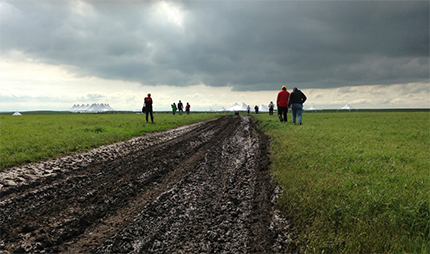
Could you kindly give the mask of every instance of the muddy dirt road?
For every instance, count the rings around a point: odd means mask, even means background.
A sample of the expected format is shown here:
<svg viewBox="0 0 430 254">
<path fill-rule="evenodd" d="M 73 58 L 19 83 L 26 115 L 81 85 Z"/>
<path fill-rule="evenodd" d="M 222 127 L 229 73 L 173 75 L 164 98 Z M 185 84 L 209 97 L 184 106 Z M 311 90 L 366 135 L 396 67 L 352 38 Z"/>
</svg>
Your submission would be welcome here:
<svg viewBox="0 0 430 254">
<path fill-rule="evenodd" d="M 225 116 L 218 119 L 190 125 L 167 131 L 134 138 L 128 141 L 98 148 L 85 153 L 44 162 L 26 165 L 0 173 L 0 253 L 224 253 L 280 253 L 289 241 L 288 222 L 273 208 L 277 190 L 272 184 L 269 169 L 269 142 L 267 136 L 260 132 L 250 116 Z"/>
</svg>

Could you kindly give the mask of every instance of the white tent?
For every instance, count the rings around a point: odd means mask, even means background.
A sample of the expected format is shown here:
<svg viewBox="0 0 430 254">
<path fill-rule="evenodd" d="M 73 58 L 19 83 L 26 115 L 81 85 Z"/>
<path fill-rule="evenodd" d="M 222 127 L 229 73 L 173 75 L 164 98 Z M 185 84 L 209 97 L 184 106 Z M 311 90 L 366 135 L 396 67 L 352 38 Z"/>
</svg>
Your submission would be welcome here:
<svg viewBox="0 0 430 254">
<path fill-rule="evenodd" d="M 240 105 L 236 103 L 234 105 L 226 109 L 228 111 L 247 111 L 247 105 L 244 103 L 243 103 Z"/>
<path fill-rule="evenodd" d="M 80 108 L 79 107 L 80 112 L 87 112 L 91 107 L 89 104 L 85 105 L 86 104 L 82 104 Z"/>
<path fill-rule="evenodd" d="M 22 114 L 20 112 L 17 111 L 11 115 L 15 116 L 21 116 Z"/>
<path fill-rule="evenodd" d="M 112 108 L 108 107 L 107 108 L 108 104 L 99 104 L 93 103 L 89 109 L 87 109 L 87 112 L 92 113 L 99 113 L 115 111 Z"/>
<path fill-rule="evenodd" d="M 111 112 L 115 111 L 114 109 L 110 107 L 110 105 L 106 103 L 107 104 L 101 103 L 102 104 L 93 103 L 92 105 L 86 104 L 88 105 L 83 104 L 81 105 L 77 104 L 75 105 L 70 109 L 69 110 L 70 112 L 79 113 L 96 113 Z"/>
<path fill-rule="evenodd" d="M 259 112 L 269 112 L 269 108 L 266 106 L 262 104 L 263 105 L 259 106 Z"/>
<path fill-rule="evenodd" d="M 349 111 L 353 110 L 357 110 L 358 109 L 354 108 L 347 103 L 345 106 L 337 110 L 349 110 Z"/>
<path fill-rule="evenodd" d="M 248 105 L 247 105 L 243 102 L 240 106 L 239 111 L 247 111 Z"/>
<path fill-rule="evenodd" d="M 107 111 L 116 111 L 107 103 L 103 105 L 105 106 L 105 108 L 109 110 Z"/>
<path fill-rule="evenodd" d="M 80 104 L 75 104 L 70 110 L 69 108 L 69 112 L 78 113 L 82 112 L 86 112 L 89 107 L 90 109 L 90 105 L 89 104 L 85 105 L 86 104 L 78 105 Z"/>
<path fill-rule="evenodd" d="M 222 108 L 216 111 L 220 112 L 224 112 L 228 110 L 227 109 L 226 110 L 223 106 Z"/>
<path fill-rule="evenodd" d="M 68 110 L 70 112 L 74 112 L 75 111 L 78 106 L 79 108 L 79 105 L 75 104 L 74 103 L 73 107 Z"/>
<path fill-rule="evenodd" d="M 230 107 L 225 110 L 229 111 L 233 111 L 240 105 L 236 103 Z"/>
<path fill-rule="evenodd" d="M 305 110 L 308 111 L 316 111 L 314 112 L 318 111 L 322 111 L 322 110 L 318 108 L 313 105 L 309 108 Z"/>
</svg>

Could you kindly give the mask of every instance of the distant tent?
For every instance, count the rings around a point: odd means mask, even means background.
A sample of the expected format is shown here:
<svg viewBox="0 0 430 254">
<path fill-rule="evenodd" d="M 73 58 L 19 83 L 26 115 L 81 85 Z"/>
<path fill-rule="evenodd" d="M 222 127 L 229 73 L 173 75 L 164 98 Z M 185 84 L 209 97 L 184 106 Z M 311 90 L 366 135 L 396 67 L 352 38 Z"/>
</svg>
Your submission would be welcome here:
<svg viewBox="0 0 430 254">
<path fill-rule="evenodd" d="M 101 103 L 103 104 L 93 103 L 92 105 L 86 104 L 88 105 L 83 104 L 81 105 L 77 104 L 73 106 L 73 107 L 69 109 L 69 112 L 78 113 L 96 113 L 113 112 L 115 111 L 110 105 L 106 103 L 107 104 Z"/>
<path fill-rule="evenodd" d="M 236 103 L 234 105 L 226 109 L 228 111 L 247 111 L 247 105 L 244 103 L 243 103 L 240 105 Z"/>
<path fill-rule="evenodd" d="M 110 112 L 115 111 L 112 108 L 108 107 L 108 104 L 99 104 L 93 103 L 89 109 L 87 109 L 87 112 L 92 113 L 97 113 Z"/>
<path fill-rule="evenodd" d="M 70 112 L 74 112 L 75 111 L 78 106 L 79 108 L 79 105 L 75 104 L 74 103 L 73 107 L 68 110 Z"/>
<path fill-rule="evenodd" d="M 11 115 L 15 116 L 21 116 L 22 114 L 20 112 L 17 111 Z"/>
<path fill-rule="evenodd" d="M 246 103 L 242 103 L 242 105 L 240 105 L 236 103 L 234 104 L 232 104 L 234 105 L 226 109 L 228 111 L 246 111 L 246 107 L 248 107 L 244 104 Z M 242 108 L 245 106 L 245 109 Z"/>
<path fill-rule="evenodd" d="M 78 105 L 80 104 L 75 104 L 70 110 L 69 108 L 69 112 L 76 113 L 81 113 L 86 112 L 89 107 L 90 109 L 90 105 L 89 104 L 85 105 L 86 104 Z"/>
<path fill-rule="evenodd" d="M 209 112 L 213 112 L 215 111 L 211 108 L 210 108 L 206 111 Z"/>
<path fill-rule="evenodd" d="M 104 103 L 105 107 L 106 108 L 110 111 L 116 111 L 111 107 L 110 106 L 107 102 L 105 105 Z"/>
<path fill-rule="evenodd" d="M 240 107 L 239 104 L 236 103 L 230 107 L 225 110 L 229 111 L 235 111 Z"/>
<path fill-rule="evenodd" d="M 79 112 L 87 112 L 88 110 L 88 108 L 89 110 L 91 106 L 88 104 L 86 105 L 82 104 L 82 105 L 79 110 L 81 111 Z"/>
<path fill-rule="evenodd" d="M 308 111 L 316 111 L 314 112 L 318 111 L 322 111 L 322 110 L 318 108 L 313 105 L 308 109 L 305 110 Z"/>
<path fill-rule="evenodd" d="M 240 111 L 247 111 L 247 107 L 248 107 L 244 102 L 240 105 L 239 110 Z"/>
<path fill-rule="evenodd" d="M 269 108 L 266 106 L 262 104 L 263 105 L 259 106 L 259 112 L 269 112 Z"/>
<path fill-rule="evenodd" d="M 349 110 L 349 111 L 353 110 L 357 110 L 358 109 L 354 108 L 348 104 L 345 105 L 345 106 L 337 110 L 337 111 L 340 110 Z"/>
<path fill-rule="evenodd" d="M 224 112 L 228 110 L 227 109 L 226 110 L 223 106 L 222 108 L 216 111 L 220 112 Z"/>
</svg>

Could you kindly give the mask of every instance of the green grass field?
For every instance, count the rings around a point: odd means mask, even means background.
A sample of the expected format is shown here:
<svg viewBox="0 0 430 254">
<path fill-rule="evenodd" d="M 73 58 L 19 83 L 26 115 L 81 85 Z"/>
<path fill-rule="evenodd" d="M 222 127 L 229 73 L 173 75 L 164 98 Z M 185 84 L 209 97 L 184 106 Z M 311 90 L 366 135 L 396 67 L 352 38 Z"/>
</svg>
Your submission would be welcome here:
<svg viewBox="0 0 430 254">
<path fill-rule="evenodd" d="M 0 170 L 26 163 L 38 161 L 78 152 L 82 152 L 101 145 L 113 143 L 126 140 L 132 137 L 148 133 L 174 128 L 183 125 L 206 120 L 219 116 L 216 114 L 208 114 L 172 115 L 167 113 L 154 115 L 154 124 L 150 123 L 146 123 L 145 115 L 141 114 L 53 114 L 25 114 L 22 116 L 0 115 Z"/>
<path fill-rule="evenodd" d="M 279 200 L 279 207 L 292 223 L 294 243 L 301 253 L 429 253 L 430 193 L 430 112 L 373 112 L 311 113 L 305 112 L 302 126 L 278 122 L 277 117 L 266 114 L 253 115 L 263 130 L 271 136 L 272 171 L 278 184 L 284 191 Z M 25 163 L 83 151 L 104 144 L 113 143 L 146 133 L 163 130 L 198 121 L 203 121 L 220 115 L 214 114 L 197 114 L 185 115 L 155 114 L 155 124 L 146 123 L 143 115 L 131 114 L 114 114 L 104 115 L 82 114 L 38 114 L 18 116 L 0 115 L 0 135 L 1 169 Z"/>
<path fill-rule="evenodd" d="M 290 123 L 280 123 L 275 116 L 259 115 L 255 117 L 259 122 L 262 129 L 271 136 L 272 160 L 272 170 L 278 183 L 284 191 L 279 201 L 279 206 L 294 226 L 294 242 L 303 253 L 430 253 L 429 227 L 430 219 L 430 153 L 429 149 L 430 117 L 429 112 L 371 112 L 311 113 L 305 112 L 302 126 Z"/>
</svg>

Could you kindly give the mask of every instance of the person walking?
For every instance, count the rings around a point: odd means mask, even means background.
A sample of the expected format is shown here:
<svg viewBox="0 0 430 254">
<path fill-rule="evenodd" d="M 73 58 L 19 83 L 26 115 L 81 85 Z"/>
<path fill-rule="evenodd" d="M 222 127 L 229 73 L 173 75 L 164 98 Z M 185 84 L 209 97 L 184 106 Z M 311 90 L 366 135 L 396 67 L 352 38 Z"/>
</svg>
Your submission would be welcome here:
<svg viewBox="0 0 430 254">
<path fill-rule="evenodd" d="M 274 107 L 274 103 L 271 101 L 269 105 L 268 104 L 269 110 L 269 115 L 273 115 Z"/>
<path fill-rule="evenodd" d="M 187 115 L 191 114 L 190 113 L 190 105 L 187 101 L 187 104 L 185 108 Z"/>
<path fill-rule="evenodd" d="M 177 107 L 175 103 L 174 102 L 171 106 L 172 108 L 173 114 L 174 116 L 177 110 Z"/>
<path fill-rule="evenodd" d="M 153 122 L 153 101 L 149 92 L 147 96 L 147 97 L 144 98 L 144 102 L 146 115 L 146 120 L 148 123 L 148 115 L 150 114 L 152 124 Z"/>
<path fill-rule="evenodd" d="M 290 93 L 287 91 L 286 86 L 282 86 L 282 90 L 278 93 L 277 98 L 278 117 L 281 122 L 287 122 L 288 105 Z"/>
<path fill-rule="evenodd" d="M 247 109 L 248 114 L 250 114 L 250 104 L 249 106 L 248 104 Z"/>
<path fill-rule="evenodd" d="M 298 90 L 297 87 L 294 87 L 292 92 L 289 97 L 289 100 L 288 104 L 289 108 L 291 106 L 292 111 L 293 123 L 296 124 L 296 116 L 298 116 L 298 121 L 301 126 L 302 124 L 302 120 L 303 104 L 306 100 L 307 98 L 302 91 Z"/>
<path fill-rule="evenodd" d="M 257 105 L 253 108 L 255 109 L 255 114 L 258 114 L 259 109 Z"/>
<path fill-rule="evenodd" d="M 179 102 L 177 106 L 178 107 L 178 111 L 179 115 L 182 115 L 183 113 L 183 105 L 180 99 Z"/>
</svg>

